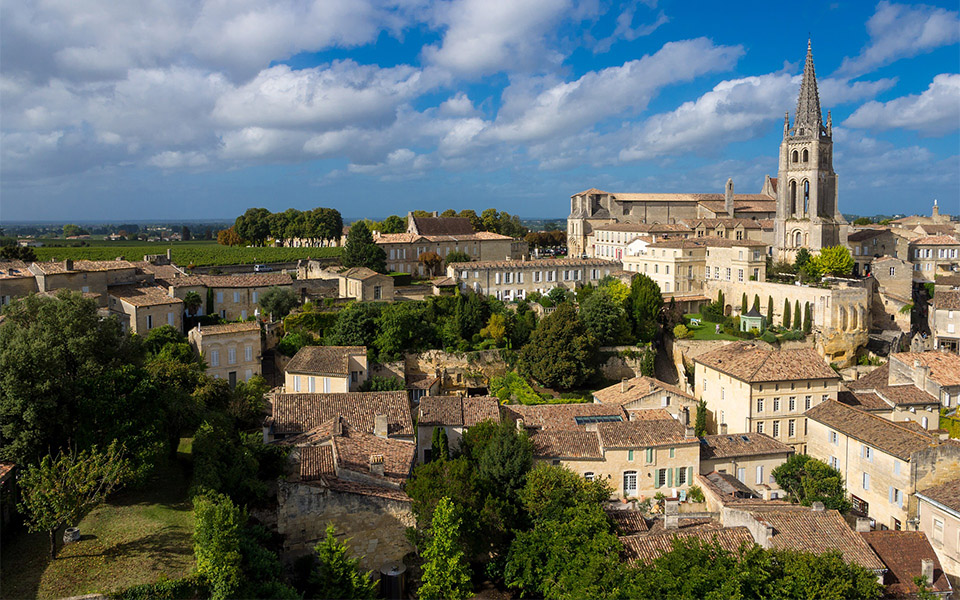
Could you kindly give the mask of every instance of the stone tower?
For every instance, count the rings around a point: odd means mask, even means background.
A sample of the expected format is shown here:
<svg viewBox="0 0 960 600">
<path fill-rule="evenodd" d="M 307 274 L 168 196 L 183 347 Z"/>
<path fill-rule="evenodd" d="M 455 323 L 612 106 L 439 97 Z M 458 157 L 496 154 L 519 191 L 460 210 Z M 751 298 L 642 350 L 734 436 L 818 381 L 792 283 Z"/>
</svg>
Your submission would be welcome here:
<svg viewBox="0 0 960 600">
<path fill-rule="evenodd" d="M 821 248 L 841 244 L 841 232 L 846 224 L 838 208 L 837 176 L 833 169 L 832 117 L 828 112 L 825 126 L 823 122 L 810 41 L 808 47 L 794 122 L 791 127 L 789 113 L 785 116 L 782 142 L 780 146 L 777 191 L 777 211 L 774 223 L 775 235 L 775 255 L 782 260 L 792 260 L 797 250 L 803 246 L 816 254 Z"/>
</svg>

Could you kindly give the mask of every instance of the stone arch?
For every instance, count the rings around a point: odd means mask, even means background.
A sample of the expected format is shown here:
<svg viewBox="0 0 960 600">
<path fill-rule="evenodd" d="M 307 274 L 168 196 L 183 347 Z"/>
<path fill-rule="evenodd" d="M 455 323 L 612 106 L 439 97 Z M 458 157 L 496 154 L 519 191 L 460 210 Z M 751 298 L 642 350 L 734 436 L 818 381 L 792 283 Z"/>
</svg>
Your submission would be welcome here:
<svg viewBox="0 0 960 600">
<path fill-rule="evenodd" d="M 797 184 L 796 180 L 791 180 L 789 186 L 790 212 L 791 217 L 796 214 L 797 198 Z"/>
<path fill-rule="evenodd" d="M 794 240 L 794 247 L 798 248 L 802 246 L 802 235 L 800 231 L 796 231 L 793 236 Z"/>
<path fill-rule="evenodd" d="M 858 329 L 858 312 L 856 307 L 851 306 L 850 313 L 850 330 L 853 331 Z"/>
</svg>

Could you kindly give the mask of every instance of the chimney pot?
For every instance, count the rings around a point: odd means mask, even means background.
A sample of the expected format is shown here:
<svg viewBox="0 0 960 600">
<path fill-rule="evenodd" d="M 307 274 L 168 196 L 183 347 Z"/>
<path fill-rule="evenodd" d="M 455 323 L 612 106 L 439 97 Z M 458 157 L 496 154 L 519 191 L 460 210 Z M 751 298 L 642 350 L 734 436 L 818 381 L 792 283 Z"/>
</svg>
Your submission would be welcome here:
<svg viewBox="0 0 960 600">
<path fill-rule="evenodd" d="M 625 393 L 627 390 L 627 382 L 626 384 L 627 379 L 622 377 L 621 382 L 621 393 Z"/>
<path fill-rule="evenodd" d="M 815 512 L 824 512 L 825 508 L 824 504 L 818 501 L 813 503 L 812 507 L 812 511 Z"/>
<path fill-rule="evenodd" d="M 856 532 L 867 532 L 871 531 L 871 526 L 869 518 L 859 517 L 856 521 Z"/>
<path fill-rule="evenodd" d="M 64 267 L 66 271 L 72 271 L 73 269 L 73 264 L 74 264 L 72 259 L 66 259 L 64 262 Z"/>
<path fill-rule="evenodd" d="M 387 415 L 383 414 L 376 414 L 375 417 L 374 434 L 379 437 L 386 438 L 388 433 L 388 424 Z"/>
<path fill-rule="evenodd" d="M 921 575 L 926 578 L 928 586 L 932 586 L 934 579 L 934 561 L 931 559 L 921 559 Z"/>
<path fill-rule="evenodd" d="M 381 454 L 370 454 L 370 471 L 372 475 L 381 476 L 381 478 L 384 474 L 384 456 Z"/>
<path fill-rule="evenodd" d="M 694 428 L 687 426 L 685 429 L 685 438 L 690 439 L 696 437 Z"/>
</svg>

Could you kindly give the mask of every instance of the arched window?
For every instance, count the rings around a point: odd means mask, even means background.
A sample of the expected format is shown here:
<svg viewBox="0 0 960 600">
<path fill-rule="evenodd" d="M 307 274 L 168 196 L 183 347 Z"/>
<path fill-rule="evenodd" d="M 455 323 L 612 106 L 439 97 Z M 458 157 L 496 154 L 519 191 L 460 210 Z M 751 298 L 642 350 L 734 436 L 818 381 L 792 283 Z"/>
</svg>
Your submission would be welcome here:
<svg viewBox="0 0 960 600">
<path fill-rule="evenodd" d="M 803 185 L 803 200 L 804 214 L 809 216 L 809 208 L 810 186 L 809 181 L 804 180 Z"/>
<path fill-rule="evenodd" d="M 790 181 L 790 214 L 792 215 L 796 213 L 797 189 L 797 185 L 796 181 Z"/>
<path fill-rule="evenodd" d="M 802 157 L 802 161 L 805 163 L 809 162 L 809 154 L 807 149 L 804 149 L 803 152 Z"/>
<path fill-rule="evenodd" d="M 798 248 L 802 246 L 802 236 L 801 232 L 797 231 L 795 235 L 795 241 L 794 246 Z"/>
<path fill-rule="evenodd" d="M 797 150 L 794 150 L 792 153 L 792 162 L 797 164 L 799 155 Z"/>
</svg>

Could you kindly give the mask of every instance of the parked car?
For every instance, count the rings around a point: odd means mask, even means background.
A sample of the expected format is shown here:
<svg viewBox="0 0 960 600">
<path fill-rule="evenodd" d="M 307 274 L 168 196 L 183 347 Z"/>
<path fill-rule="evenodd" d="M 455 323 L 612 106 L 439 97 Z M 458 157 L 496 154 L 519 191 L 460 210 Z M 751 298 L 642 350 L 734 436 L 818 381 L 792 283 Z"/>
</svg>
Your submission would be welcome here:
<svg viewBox="0 0 960 600">
<path fill-rule="evenodd" d="M 257 272 L 269 272 L 273 270 L 269 265 L 263 264 L 256 264 L 254 267 L 254 271 Z"/>
</svg>

